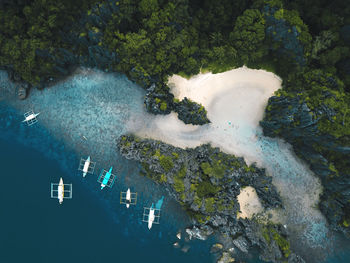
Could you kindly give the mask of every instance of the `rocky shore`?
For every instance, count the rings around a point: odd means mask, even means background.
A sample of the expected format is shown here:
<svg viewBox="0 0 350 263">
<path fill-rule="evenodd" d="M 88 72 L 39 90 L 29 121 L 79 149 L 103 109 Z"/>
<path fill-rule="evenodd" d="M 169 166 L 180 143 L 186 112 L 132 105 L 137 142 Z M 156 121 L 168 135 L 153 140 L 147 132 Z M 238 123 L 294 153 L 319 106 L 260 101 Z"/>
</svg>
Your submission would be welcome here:
<svg viewBox="0 0 350 263">
<path fill-rule="evenodd" d="M 323 133 L 320 129 L 321 122 L 325 119 L 334 120 L 338 110 L 329 105 L 322 104 L 317 108 L 311 109 L 303 98 L 297 95 L 293 97 L 292 96 L 274 96 L 269 99 L 264 120 L 260 123 L 263 128 L 264 134 L 271 137 L 279 136 L 283 138 L 293 146 L 294 150 L 298 156 L 309 164 L 312 171 L 321 179 L 324 189 L 320 199 L 319 207 L 321 211 L 326 217 L 331 227 L 336 230 L 341 231 L 346 235 L 350 237 L 350 158 L 350 145 L 349 136 L 336 137 L 329 134 Z"/>
<path fill-rule="evenodd" d="M 155 84 L 152 84 L 148 89 L 145 97 L 144 104 L 148 112 L 155 114 L 160 114 L 165 115 L 170 113 L 174 111 L 178 114 L 178 118 L 186 124 L 201 125 L 206 124 L 210 122 L 207 116 L 207 112 L 202 105 L 192 101 L 186 97 L 182 100 L 175 99 L 173 94 L 169 92 L 169 87 L 164 84 L 159 83 Z"/>
<path fill-rule="evenodd" d="M 230 238 L 222 252 L 224 258 L 237 252 L 244 254 L 257 247 L 260 251 L 260 258 L 269 262 L 304 262 L 301 258 L 293 253 L 290 249 L 287 230 L 281 225 L 274 224 L 263 214 L 258 214 L 250 218 L 241 218 L 237 216 L 241 209 L 237 197 L 243 187 L 250 186 L 254 188 L 262 204 L 265 209 L 278 208 L 282 207 L 282 202 L 275 188 L 271 182 L 271 177 L 267 176 L 264 170 L 253 165 L 247 166 L 243 159 L 221 152 L 219 148 L 214 148 L 209 145 L 202 145 L 193 149 L 182 149 L 154 140 L 138 138 L 132 135 L 122 135 L 117 142 L 117 148 L 125 158 L 139 161 L 143 165 L 142 174 L 157 182 L 164 185 L 172 197 L 181 203 L 193 220 L 193 225 L 186 230 L 187 234 L 192 238 L 204 240 L 214 232 Z M 223 260 L 218 262 L 233 262 Z"/>
</svg>

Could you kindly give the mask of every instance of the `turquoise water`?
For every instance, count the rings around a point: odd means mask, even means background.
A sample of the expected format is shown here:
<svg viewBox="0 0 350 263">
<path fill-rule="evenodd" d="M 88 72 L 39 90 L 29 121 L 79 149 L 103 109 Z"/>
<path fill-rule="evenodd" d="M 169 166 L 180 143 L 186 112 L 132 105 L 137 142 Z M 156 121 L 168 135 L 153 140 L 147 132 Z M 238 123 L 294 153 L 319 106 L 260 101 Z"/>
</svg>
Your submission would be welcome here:
<svg viewBox="0 0 350 263">
<path fill-rule="evenodd" d="M 35 262 L 42 263 L 53 262 L 115 262 L 212 262 L 212 257 L 208 252 L 211 242 L 192 241 L 188 242 L 180 241 L 182 245 L 190 246 L 189 252 L 185 253 L 178 249 L 173 248 L 172 244 L 176 241 L 175 232 L 189 222 L 164 221 L 159 225 L 154 225 L 150 232 L 145 223 L 141 223 L 143 202 L 138 204 L 139 209 L 129 208 L 129 210 L 113 202 L 120 192 L 114 191 L 96 192 L 91 187 L 99 188 L 98 184 L 91 184 L 97 177 L 89 183 L 83 181 L 76 171 L 79 161 L 76 155 L 61 143 L 55 140 L 46 129 L 38 125 L 29 128 L 20 123 L 22 117 L 13 109 L 0 103 L 0 160 L 2 187 L 0 192 L 1 206 L 0 229 L 0 245 L 1 249 L 0 263 Z M 60 177 L 64 178 L 65 183 L 73 183 L 73 200 L 66 199 L 62 205 L 58 205 L 58 200 L 50 198 L 50 182 L 58 182 Z M 163 212 L 167 214 L 167 206 L 171 206 L 166 195 L 163 206 Z"/>
<path fill-rule="evenodd" d="M 43 91 L 34 91 L 26 101 L 17 101 L 13 93 L 14 88 L 3 71 L 0 72 L 0 99 L 5 98 L 8 104 L 0 104 L 0 138 L 2 142 L 0 150 L 2 157 L 0 163 L 4 169 L 3 176 L 8 174 L 15 175 L 19 182 L 26 181 L 25 188 L 18 192 L 17 202 L 12 202 L 13 188 L 4 188 L 3 197 L 6 205 L 2 211 L 12 211 L 0 220 L 7 220 L 3 225 L 9 225 L 16 231 L 15 225 L 23 225 L 18 232 L 7 232 L 1 244 L 10 252 L 12 247 L 17 250 L 26 249 L 27 237 L 35 237 L 35 243 L 43 254 L 43 262 L 47 262 L 47 256 L 54 254 L 59 246 L 77 258 L 87 249 L 87 262 L 100 262 L 104 260 L 117 259 L 123 263 L 130 257 L 132 262 L 212 262 L 212 257 L 208 252 L 210 245 L 215 240 L 203 241 L 180 242 L 182 246 L 190 246 L 190 250 L 186 254 L 179 250 L 173 248 L 172 244 L 177 241 L 175 237 L 178 230 L 190 225 L 191 222 L 179 205 L 160 186 L 145 178 L 139 176 L 139 166 L 134 162 L 128 161 L 121 157 L 116 150 L 114 139 L 126 132 L 129 123 L 137 122 L 141 118 L 148 118 L 143 109 L 143 101 L 144 91 L 128 80 L 125 76 L 116 74 L 106 74 L 96 71 L 85 69 L 67 80 Z M 61 208 L 57 201 L 49 199 L 49 186 L 51 181 L 57 182 L 61 175 L 67 183 L 73 182 L 73 200 L 66 200 Z M 144 207 L 156 202 L 165 195 L 162 207 L 161 225 L 155 225 L 149 232 L 146 224 L 141 222 Z M 101 169 L 108 169 L 111 165 L 118 176 L 114 188 L 101 191 L 96 179 Z M 119 204 L 119 191 L 126 191 L 127 187 L 138 193 L 138 205 L 127 210 Z M 83 179 L 77 170 L 80 157 L 89 156 L 97 163 L 95 175 L 88 175 Z M 21 123 L 23 113 L 30 108 L 40 112 L 39 123 L 30 128 Z M 349 246 L 344 242 L 337 246 L 341 250 L 328 260 L 329 263 L 350 262 L 348 253 L 340 252 Z M 45 194 L 28 199 L 29 189 L 37 189 L 38 185 Z M 64 231 L 56 227 L 63 223 L 59 217 L 46 218 L 48 213 L 64 217 Z M 32 223 L 24 224 L 23 214 L 39 215 L 32 218 Z M 51 244 L 49 240 L 53 227 L 55 231 L 55 242 Z M 282 156 L 286 166 L 293 166 L 286 156 Z M 249 263 L 257 262 L 254 255 L 249 255 Z M 19 163 L 23 164 L 17 171 L 12 170 Z M 13 209 L 21 203 L 22 210 Z M 3 185 L 9 185 L 11 181 L 3 181 Z M 74 226 L 67 217 L 77 222 Z M 41 209 L 40 203 L 45 203 L 45 209 Z M 37 219 L 41 223 L 33 227 Z M 41 224 L 48 227 L 42 231 Z M 10 87 L 2 92 L 1 87 Z M 315 233 L 324 233 L 315 228 Z M 270 149 L 279 148 L 277 144 Z M 91 239 L 85 237 L 89 232 Z M 37 234 L 46 233 L 44 237 Z M 278 158 L 272 154 L 270 158 Z M 84 135 L 88 140 L 81 139 Z M 28 180 L 35 177 L 36 181 Z M 48 179 L 45 183 L 42 178 Z M 13 244 L 22 244 L 17 247 Z M 10 158 L 12 149 L 14 153 Z M 15 219 L 19 220 L 12 224 Z"/>
</svg>

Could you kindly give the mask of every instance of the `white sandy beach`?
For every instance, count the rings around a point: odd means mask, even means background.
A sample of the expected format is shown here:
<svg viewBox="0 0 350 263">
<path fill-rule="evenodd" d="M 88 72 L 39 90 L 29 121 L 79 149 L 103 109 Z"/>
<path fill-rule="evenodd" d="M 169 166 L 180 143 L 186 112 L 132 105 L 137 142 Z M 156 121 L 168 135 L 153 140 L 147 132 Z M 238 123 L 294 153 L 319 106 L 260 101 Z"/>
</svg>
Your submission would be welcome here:
<svg viewBox="0 0 350 263">
<path fill-rule="evenodd" d="M 238 215 L 238 219 L 239 217 L 246 218 L 250 218 L 255 214 L 257 214 L 263 211 L 263 207 L 262 206 L 255 190 L 253 187 L 247 186 L 249 187 L 242 188 L 240 193 L 237 197 L 240 207 L 241 212 Z"/>
<path fill-rule="evenodd" d="M 272 175 L 274 184 L 281 195 L 285 209 L 266 211 L 277 222 L 285 225 L 296 234 L 295 244 L 304 244 L 300 247 L 324 247 L 328 232 L 326 220 L 316 207 L 322 190 L 320 180 L 313 175 L 308 166 L 296 157 L 290 145 L 279 139 L 264 137 L 259 122 L 263 117 L 268 98 L 272 96 L 276 90 L 280 89 L 282 80 L 272 73 L 261 70 L 255 70 L 244 67 L 218 74 L 206 73 L 195 76 L 187 80 L 179 76 L 172 76 L 169 80 L 169 85 L 175 97 L 180 99 L 187 97 L 205 106 L 211 123 L 203 126 L 186 125 L 178 119 L 175 113 L 168 115 L 136 118 L 128 123 L 128 130 L 140 136 L 160 140 L 172 145 L 183 148 L 199 146 L 204 143 L 209 143 L 227 153 L 243 157 L 248 164 L 255 163 L 260 167 L 266 168 L 267 173 Z M 240 197 L 241 216 L 249 217 L 262 211 L 258 197 L 255 195 L 249 196 L 243 193 Z M 247 206 L 249 202 L 256 205 Z"/>
<path fill-rule="evenodd" d="M 169 80 L 169 85 L 173 94 L 179 99 L 186 97 L 198 103 L 200 103 L 207 109 L 208 117 L 212 123 L 202 126 L 186 125 L 178 119 L 176 112 L 166 116 L 156 116 L 151 122 L 143 120 L 135 120 L 131 126 L 131 130 L 141 137 L 147 137 L 160 140 L 178 147 L 195 147 L 201 144 L 210 142 L 214 146 L 220 147 L 223 151 L 244 157 L 249 164 L 257 161 L 252 152 L 258 149 L 250 149 L 241 139 L 242 136 L 247 137 L 251 140 L 257 140 L 255 133 L 259 126 L 259 122 L 263 117 L 264 111 L 267 104 L 268 98 L 272 96 L 275 91 L 281 88 L 281 79 L 272 73 L 261 70 L 255 70 L 244 67 L 217 74 L 208 73 L 198 75 L 188 80 L 176 75 L 172 76 Z"/>
<path fill-rule="evenodd" d="M 169 85 L 174 96 L 180 100 L 186 97 L 198 103 L 201 103 L 207 110 L 211 123 L 202 127 L 200 126 L 186 125 L 180 121 L 174 112 L 169 116 L 157 116 L 154 122 L 155 127 L 150 130 L 140 129 L 137 133 L 142 137 L 156 138 L 178 147 L 194 147 L 204 143 L 210 142 L 212 145 L 220 147 L 223 151 L 234 154 L 237 156 L 243 156 L 248 163 L 257 162 L 256 158 L 251 156 L 251 150 L 240 140 L 241 136 L 248 136 L 250 140 L 258 140 L 252 131 L 256 130 L 259 126 L 259 122 L 263 117 L 264 111 L 269 97 L 271 97 L 275 91 L 281 88 L 281 80 L 273 74 L 262 70 L 254 70 L 244 67 L 217 74 L 208 73 L 195 76 L 189 80 L 176 75 L 172 76 L 169 80 Z M 250 187 L 245 187 L 241 192 L 238 199 L 242 213 L 238 217 L 248 218 L 263 211 L 263 209 L 254 188 Z M 233 136 L 234 133 L 242 133 L 238 136 Z"/>
</svg>

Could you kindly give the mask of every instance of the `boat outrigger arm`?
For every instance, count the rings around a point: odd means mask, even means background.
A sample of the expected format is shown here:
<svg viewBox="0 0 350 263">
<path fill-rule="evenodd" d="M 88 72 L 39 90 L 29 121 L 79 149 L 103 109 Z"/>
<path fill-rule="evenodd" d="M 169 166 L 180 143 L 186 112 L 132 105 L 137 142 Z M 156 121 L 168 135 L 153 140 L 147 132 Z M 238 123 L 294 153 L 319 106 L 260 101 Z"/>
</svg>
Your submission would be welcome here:
<svg viewBox="0 0 350 263">
<path fill-rule="evenodd" d="M 64 184 L 62 178 L 60 178 L 59 183 L 51 183 L 51 198 L 59 199 L 58 200 L 60 205 L 61 204 L 62 204 L 64 199 L 71 199 L 72 197 L 72 184 Z"/>
</svg>

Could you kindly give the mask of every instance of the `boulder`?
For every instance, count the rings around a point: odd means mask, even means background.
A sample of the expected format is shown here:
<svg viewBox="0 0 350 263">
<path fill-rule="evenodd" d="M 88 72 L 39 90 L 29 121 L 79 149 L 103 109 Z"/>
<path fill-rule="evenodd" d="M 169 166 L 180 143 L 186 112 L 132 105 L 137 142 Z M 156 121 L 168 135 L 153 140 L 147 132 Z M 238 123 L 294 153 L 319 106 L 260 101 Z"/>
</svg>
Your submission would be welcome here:
<svg viewBox="0 0 350 263">
<path fill-rule="evenodd" d="M 26 89 L 23 87 L 19 87 L 17 93 L 18 97 L 20 100 L 24 100 L 27 96 L 27 89 Z"/>
<path fill-rule="evenodd" d="M 223 249 L 223 245 L 219 243 L 214 243 L 216 244 L 213 244 L 210 250 L 210 253 L 217 253 L 221 251 Z"/>
<path fill-rule="evenodd" d="M 233 244 L 241 251 L 245 253 L 248 253 L 248 251 L 250 247 L 250 245 L 247 239 L 243 236 L 239 236 L 239 237 L 233 240 Z"/>
<path fill-rule="evenodd" d="M 230 253 L 226 252 L 223 252 L 221 257 L 218 259 L 217 263 L 230 263 L 235 262 L 235 259 L 232 257 L 231 257 Z"/>
<path fill-rule="evenodd" d="M 213 229 L 208 226 L 203 226 L 200 228 L 196 227 L 198 226 L 193 226 L 192 228 L 188 228 L 187 227 L 186 232 L 189 236 L 189 239 L 196 238 L 194 239 L 205 240 L 209 237 L 207 236 L 209 236 L 213 233 Z"/>
<path fill-rule="evenodd" d="M 190 100 L 185 97 L 182 101 L 175 104 L 175 110 L 178 114 L 178 118 L 184 122 L 185 124 L 202 125 L 209 123 L 210 123 L 210 121 L 207 117 L 207 113 L 203 106 L 202 105 L 197 103 Z"/>
<path fill-rule="evenodd" d="M 180 246 L 179 242 L 176 242 L 173 244 L 174 248 L 180 248 Z"/>
</svg>

